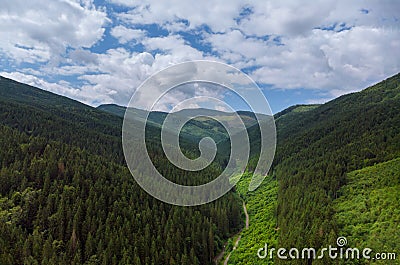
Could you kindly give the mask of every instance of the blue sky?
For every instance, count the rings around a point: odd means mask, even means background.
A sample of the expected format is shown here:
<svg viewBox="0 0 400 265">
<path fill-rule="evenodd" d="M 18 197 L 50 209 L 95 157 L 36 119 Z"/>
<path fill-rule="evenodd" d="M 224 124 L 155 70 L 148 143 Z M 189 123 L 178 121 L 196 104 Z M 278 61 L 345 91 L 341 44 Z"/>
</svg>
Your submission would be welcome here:
<svg viewBox="0 0 400 265">
<path fill-rule="evenodd" d="M 0 11 L 0 75 L 33 85 L 83 102 L 93 106 L 108 103 L 126 105 L 138 86 L 152 74 L 174 64 L 191 60 L 211 60 L 227 63 L 243 71 L 251 77 L 264 92 L 274 113 L 294 104 L 322 103 L 349 92 L 358 91 L 372 84 L 399 72 L 400 44 L 399 17 L 397 1 L 288 1 L 228 1 L 217 0 L 209 4 L 198 1 L 142 1 L 120 0 L 95 1 L 87 0 L 65 0 L 61 1 L 37 0 L 28 1 L 18 0 L 4 2 Z M 210 87 L 203 91 L 204 95 L 224 99 L 224 95 L 219 95 Z M 226 100 L 235 108 L 242 108 L 234 98 Z M 185 95 L 181 95 L 176 101 L 185 99 Z"/>
</svg>

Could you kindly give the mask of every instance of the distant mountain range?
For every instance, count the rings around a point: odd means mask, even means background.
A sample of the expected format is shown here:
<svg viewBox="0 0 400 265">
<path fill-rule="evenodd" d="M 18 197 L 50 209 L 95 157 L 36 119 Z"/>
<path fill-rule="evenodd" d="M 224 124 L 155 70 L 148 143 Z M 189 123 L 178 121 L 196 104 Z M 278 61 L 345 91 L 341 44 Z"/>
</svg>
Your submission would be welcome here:
<svg viewBox="0 0 400 265">
<path fill-rule="evenodd" d="M 171 113 L 174 119 L 186 119 L 191 118 L 182 129 L 181 133 L 184 135 L 190 136 L 196 141 L 197 141 L 204 137 L 211 137 L 218 143 L 228 138 L 228 134 L 224 127 L 219 121 L 226 122 L 232 130 L 233 134 L 238 132 L 242 127 L 242 122 L 247 129 L 257 123 L 257 119 L 254 113 L 247 111 L 239 111 L 235 113 L 224 112 L 215 110 L 198 108 L 200 109 L 186 109 Z M 168 113 L 158 111 L 154 111 L 149 114 L 148 112 L 138 109 L 130 109 L 131 115 L 132 116 L 144 122 L 147 117 L 147 123 L 157 127 L 161 127 Z M 113 104 L 99 105 L 97 109 L 116 115 L 123 118 L 126 111 L 126 107 Z M 267 119 L 267 115 L 259 114 L 260 121 Z M 234 119 L 237 114 L 240 118 L 240 120 Z M 172 130 L 176 130 L 176 128 L 166 128 Z"/>
</svg>

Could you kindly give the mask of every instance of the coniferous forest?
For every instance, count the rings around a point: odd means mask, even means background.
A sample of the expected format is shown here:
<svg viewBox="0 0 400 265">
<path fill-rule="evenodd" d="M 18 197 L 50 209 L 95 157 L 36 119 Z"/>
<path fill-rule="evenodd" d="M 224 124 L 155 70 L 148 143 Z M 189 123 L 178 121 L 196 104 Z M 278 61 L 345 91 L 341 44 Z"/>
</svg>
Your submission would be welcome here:
<svg viewBox="0 0 400 265">
<path fill-rule="evenodd" d="M 1 160 L 0 183 L 1 190 L 0 211 L 0 264 L 210 264 L 226 238 L 241 229 L 241 203 L 233 191 L 215 202 L 200 207 L 178 207 L 162 203 L 149 195 L 138 186 L 123 162 L 120 134 L 122 119 L 41 90 L 1 78 L 0 92 L 1 120 L 0 156 Z M 218 175 L 217 168 L 211 168 L 204 176 Z M 153 155 L 159 159 L 163 157 Z"/>
<path fill-rule="evenodd" d="M 0 264 L 214 264 L 214 258 L 224 250 L 224 258 L 230 253 L 229 264 L 267 264 L 271 263 L 308 264 L 369 264 L 366 260 L 336 261 L 325 258 L 320 260 L 260 260 L 256 251 L 266 243 L 279 247 L 313 247 L 317 249 L 336 244 L 337 236 L 346 236 L 351 247 L 371 247 L 377 252 L 399 252 L 400 221 L 399 216 L 400 184 L 400 73 L 362 91 L 342 96 L 323 105 L 295 106 L 275 115 L 277 131 L 277 149 L 270 173 L 259 188 L 252 192 L 247 191 L 247 184 L 258 160 L 259 130 L 258 125 L 249 125 L 247 129 L 251 141 L 252 155 L 245 176 L 232 191 L 214 202 L 194 207 L 179 207 L 163 203 L 152 197 L 136 184 L 125 164 L 121 141 L 121 109 L 119 114 L 93 108 L 69 99 L 1 77 L 0 82 Z M 206 182 L 218 175 L 224 167 L 225 155 L 220 153 L 213 165 L 195 175 L 187 175 L 169 164 L 159 145 L 159 129 L 156 116 L 154 122 L 148 125 L 148 148 L 155 165 L 173 181 L 193 185 Z M 210 121 L 194 121 L 181 137 L 182 146 L 187 156 L 197 156 L 198 139 L 212 128 L 218 131 L 218 146 L 225 150 L 229 144 L 223 131 Z M 250 226 L 246 229 L 242 203 L 247 204 Z M 233 250 L 233 242 L 238 233 L 242 236 L 237 248 Z M 399 258 L 389 264 L 399 264 Z"/>
</svg>

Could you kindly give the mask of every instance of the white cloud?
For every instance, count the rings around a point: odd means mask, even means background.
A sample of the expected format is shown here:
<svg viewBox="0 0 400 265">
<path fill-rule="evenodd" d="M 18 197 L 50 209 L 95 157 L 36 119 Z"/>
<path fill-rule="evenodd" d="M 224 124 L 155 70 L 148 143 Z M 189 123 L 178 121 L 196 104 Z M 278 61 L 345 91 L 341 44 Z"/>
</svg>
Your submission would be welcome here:
<svg viewBox="0 0 400 265">
<path fill-rule="evenodd" d="M 304 35 L 311 31 L 312 28 L 319 25 L 334 8 L 335 1 L 312 1 L 307 2 L 303 1 L 256 1 L 252 4 L 254 13 L 239 22 L 239 28 L 243 30 L 243 32 L 249 35 L 263 36 L 266 35 L 278 35 L 289 36 Z"/>
<path fill-rule="evenodd" d="M 18 62 L 28 62 L 32 63 L 39 62 L 43 63 L 52 60 L 57 62 L 64 53 L 67 47 L 90 47 L 102 38 L 105 29 L 103 27 L 108 20 L 104 11 L 95 8 L 93 4 L 89 1 L 81 3 L 74 1 L 56 1 L 34 0 L 30 1 L 16 0 L 14 1 L 3 1 L 0 11 L 0 51 Z"/>
<path fill-rule="evenodd" d="M 173 58 L 197 58 L 197 56 L 181 56 L 185 52 L 189 54 L 199 54 L 199 52 L 183 44 L 182 38 L 174 32 L 193 29 L 206 25 L 211 29 L 211 33 L 201 33 L 205 43 L 209 43 L 222 60 L 240 68 L 251 67 L 260 68 L 250 74 L 257 82 L 271 84 L 276 88 L 307 88 L 347 92 L 361 88 L 399 71 L 399 45 L 400 33 L 398 24 L 399 14 L 395 12 L 396 1 L 386 1 L 351 2 L 330 0 L 307 2 L 292 1 L 232 2 L 222 11 L 222 2 L 215 2 L 211 5 L 192 1 L 165 3 L 161 1 L 145 1 L 140 3 L 122 0 L 113 1 L 132 7 L 130 11 L 119 15 L 125 22 L 134 24 L 141 23 L 150 24 L 155 23 L 171 32 L 170 36 L 143 40 L 146 48 L 167 51 L 171 56 L 166 59 L 176 62 Z M 238 16 L 245 6 L 249 11 L 245 16 Z M 276 46 L 275 37 L 279 36 L 282 46 Z M 334 30 L 323 30 L 323 28 L 331 28 Z M 367 14 L 360 10 L 368 10 Z M 182 24 L 181 20 L 188 21 Z"/>
<path fill-rule="evenodd" d="M 97 62 L 97 55 L 87 50 L 77 49 L 75 50 L 74 50 L 69 54 L 69 58 L 70 58 L 72 63 L 85 65 L 96 64 Z"/>
<path fill-rule="evenodd" d="M 270 84 L 276 89 L 308 88 L 320 90 L 325 99 L 363 88 L 399 71 L 400 43 L 399 14 L 397 10 L 398 1 L 352 1 L 320 0 L 309 2 L 291 0 L 281 1 L 231 1 L 219 0 L 208 3 L 197 1 L 154 1 L 110 0 L 107 5 L 111 3 L 124 5 L 129 11 L 114 13 L 108 19 L 105 8 L 95 7 L 92 0 L 70 1 L 18 0 L 5 2 L 0 12 L 0 54 L 17 62 L 37 63 L 37 67 L 22 69 L 12 75 L 64 94 L 91 104 L 110 103 L 126 104 L 135 89 L 150 75 L 172 64 L 190 60 L 205 59 L 227 62 L 241 69 L 246 68 L 251 77 L 260 84 Z M 78 76 L 83 85 L 78 89 L 73 89 L 78 85 L 66 83 L 66 91 L 61 90 L 62 81 L 52 85 L 44 80 L 46 75 Z M 116 46 L 102 46 L 98 49 L 89 49 L 101 45 L 109 45 L 108 41 L 100 42 L 105 35 L 105 27 L 110 27 L 107 33 L 119 40 Z M 164 32 L 158 35 L 147 28 L 143 24 L 155 24 Z M 194 45 L 183 33 L 196 34 L 199 42 Z M 134 51 L 130 43 L 141 44 L 144 50 Z M 207 45 L 212 52 L 204 51 L 200 45 Z M 42 73 L 40 81 L 31 79 Z M 172 100 L 182 99 L 178 96 Z"/>
<path fill-rule="evenodd" d="M 138 29 L 131 29 L 121 25 L 119 25 L 113 28 L 112 27 L 111 34 L 112 36 L 118 39 L 121 44 L 125 44 L 131 41 L 133 41 L 136 43 L 140 42 L 144 37 L 146 33 L 142 30 Z"/>
<path fill-rule="evenodd" d="M 213 85 L 200 83 L 194 84 L 187 84 L 176 87 L 170 90 L 157 102 L 156 101 L 152 109 L 152 110 L 167 111 L 171 111 L 175 112 L 180 110 L 194 108 L 207 108 L 224 111 L 229 109 L 223 104 L 223 100 L 224 94 L 227 90 L 221 87 Z"/>
<path fill-rule="evenodd" d="M 250 37 L 245 36 L 241 31 L 235 29 L 225 34 L 206 34 L 205 41 L 211 43 L 213 50 L 219 54 L 223 60 L 234 65 L 239 68 L 249 66 L 248 62 L 251 62 L 250 65 L 254 65 L 255 60 L 260 57 L 264 56 L 266 50 L 270 48 L 272 42 Z"/>
<path fill-rule="evenodd" d="M 204 59 L 208 56 L 204 56 L 203 52 L 196 49 L 187 44 L 181 36 L 177 35 L 170 35 L 165 37 L 161 37 L 145 38 L 142 43 L 148 51 L 158 51 L 156 58 L 157 63 L 160 63 L 160 67 L 158 67 L 158 71 L 159 70 L 170 65 L 186 61 Z"/>
<path fill-rule="evenodd" d="M 176 0 L 164 1 L 150 0 L 137 2 L 126 0 L 111 0 L 111 2 L 125 5 L 132 8 L 130 11 L 117 15 L 126 22 L 134 24 L 158 24 L 167 26 L 171 23 L 178 22 L 181 20 L 185 20 L 189 21 L 188 29 L 193 29 L 201 26 L 205 24 L 209 26 L 214 32 L 224 32 L 232 27 L 236 25 L 235 19 L 238 15 L 242 7 L 246 5 L 246 2 L 237 0 L 229 1 L 229 5 L 225 0 L 216 0 L 209 3 L 205 3 L 201 1 L 193 1 L 195 0 L 183 1 Z"/>
<path fill-rule="evenodd" d="M 281 47 L 279 52 L 275 54 L 265 51 L 265 56 L 257 60 L 262 66 L 251 75 L 260 82 L 274 85 L 277 88 L 310 88 L 331 91 L 332 95 L 338 96 L 367 86 L 399 71 L 399 63 L 400 51 L 399 34 L 383 28 L 372 28 L 363 26 L 340 32 L 316 30 L 308 37 L 299 36 L 288 41 L 286 45 Z"/>
</svg>

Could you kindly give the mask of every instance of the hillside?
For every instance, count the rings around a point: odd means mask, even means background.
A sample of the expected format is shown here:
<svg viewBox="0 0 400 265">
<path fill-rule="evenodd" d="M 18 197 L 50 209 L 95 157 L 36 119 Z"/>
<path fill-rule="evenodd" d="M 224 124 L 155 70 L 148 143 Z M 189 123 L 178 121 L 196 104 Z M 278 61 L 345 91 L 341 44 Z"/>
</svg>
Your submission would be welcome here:
<svg viewBox="0 0 400 265">
<path fill-rule="evenodd" d="M 274 117 L 276 121 L 283 117 L 285 117 L 293 115 L 295 116 L 295 113 L 308 112 L 306 111 L 312 110 L 320 106 L 322 104 L 311 104 L 307 105 L 305 104 L 301 104 L 299 105 L 295 105 L 281 111 L 275 114 Z"/>
<path fill-rule="evenodd" d="M 215 110 L 198 108 L 200 109 L 186 109 L 175 112 L 175 114 L 184 117 L 192 117 L 197 115 L 202 116 L 206 116 L 219 118 L 222 120 L 231 120 L 234 114 L 235 113 L 224 112 Z M 113 104 L 105 104 L 97 107 L 98 110 L 101 110 L 120 117 L 124 117 L 126 109 L 126 107 Z M 246 127 L 250 127 L 256 123 L 256 118 L 254 113 L 247 111 L 238 111 L 237 113 L 242 119 Z M 161 125 L 164 120 L 167 113 L 163 112 L 159 112 L 155 111 L 154 116 L 150 116 L 149 119 L 153 123 Z M 144 117 L 147 113 L 144 111 L 137 109 L 132 110 L 136 112 L 139 117 Z"/>
<path fill-rule="evenodd" d="M 287 130 L 287 127 L 291 125 L 293 121 L 303 116 L 307 116 L 307 112 L 321 105 L 296 105 L 288 108 L 274 115 L 274 119 L 278 136 L 283 131 Z M 254 170 L 257 164 L 260 151 L 261 140 L 260 133 L 260 128 L 258 124 L 249 124 L 246 128 L 250 143 L 250 159 L 248 165 L 250 171 Z M 230 139 L 225 139 L 218 143 L 218 149 L 222 151 L 220 153 L 223 160 L 228 159 L 230 150 Z M 262 118 L 261 123 L 264 123 L 271 119 L 267 116 L 261 116 Z M 236 133 L 231 136 L 238 138 L 242 137 L 240 132 Z M 255 115 L 253 114 L 244 113 L 241 115 L 246 115 L 246 114 L 255 119 Z"/>
<path fill-rule="evenodd" d="M 98 106 L 97 109 L 100 110 L 113 114 L 122 118 L 124 117 L 126 109 L 125 107 L 114 104 L 103 104 Z"/>
<path fill-rule="evenodd" d="M 373 255 L 378 252 L 393 252 L 399 249 L 400 235 L 399 231 L 400 223 L 400 158 L 392 160 L 351 172 L 347 174 L 347 184 L 342 187 L 339 191 L 340 195 L 338 199 L 334 201 L 336 214 L 335 215 L 339 229 L 343 235 L 346 235 L 348 241 L 351 246 L 356 246 L 360 248 L 369 248 L 373 249 Z M 377 264 L 387 264 L 387 261 L 383 261 Z"/>
<path fill-rule="evenodd" d="M 348 236 L 352 247 L 365 246 L 370 243 L 381 251 L 394 251 L 399 248 L 397 237 L 392 235 L 398 225 L 397 210 L 398 206 L 397 199 L 400 193 L 396 188 L 399 172 L 396 158 L 400 157 L 400 73 L 360 92 L 345 95 L 320 106 L 301 107 L 299 111 L 295 111 L 298 107 L 294 106 L 276 115 L 277 137 L 277 150 L 269 178 L 278 180 L 278 189 L 276 197 L 273 185 L 264 184 L 252 193 L 240 188 L 242 184 L 238 184 L 238 189 L 247 203 L 251 221 L 250 230 L 242 232 L 242 243 L 229 259 L 236 264 L 244 264 L 251 259 L 253 264 L 266 264 L 272 260 L 257 260 L 255 249 L 262 248 L 266 242 L 271 247 L 299 248 L 335 245 L 337 236 Z M 256 126 L 248 129 L 253 148 L 257 151 L 259 130 Z M 329 259 L 312 261 L 313 264 L 330 264 L 335 262 Z M 251 171 L 257 162 L 257 152 L 248 166 Z M 283 263 L 300 264 L 310 264 L 311 261 L 300 260 Z M 367 199 L 369 204 L 374 197 L 375 204 L 366 208 Z M 383 211 L 384 207 L 388 207 L 393 214 Z M 256 231 L 260 226 L 264 228 L 262 232 Z M 278 201 L 271 202 L 271 196 Z M 265 220 L 264 216 L 270 216 L 269 220 Z M 275 210 L 271 205 L 278 205 Z M 274 259 L 279 264 L 283 261 Z"/>
<path fill-rule="evenodd" d="M 278 133 L 278 144 L 274 164 L 274 171 L 279 182 L 278 199 L 278 209 L 279 245 L 283 247 L 296 246 L 313 246 L 318 247 L 335 243 L 337 235 L 343 235 L 335 218 L 334 200 L 340 197 L 339 189 L 348 183 L 347 173 L 359 169 L 396 158 L 400 156 L 400 73 L 360 92 L 342 96 L 307 112 L 306 115 L 298 115 L 283 127 L 277 121 Z M 322 260 L 326 265 L 332 260 Z M 389 217 L 386 222 L 394 222 Z"/>
<path fill-rule="evenodd" d="M 121 145 L 121 118 L 90 107 L 75 101 L 1 77 L 0 95 L 0 264 L 175 264 L 209 264 L 222 246 L 223 240 L 241 228 L 241 203 L 232 191 L 216 202 L 197 207 L 176 207 L 161 202 L 150 196 L 138 186 L 125 165 Z M 219 167 L 211 167 L 197 174 L 183 173 L 169 164 L 158 145 L 149 144 L 149 153 L 160 172 L 166 175 L 173 181 L 194 185 L 209 180 L 220 173 Z M 156 134 L 159 129 L 151 127 Z"/>
<path fill-rule="evenodd" d="M 114 115 L 106 114 L 93 108 L 71 99 L 59 96 L 49 92 L 2 77 L 0 77 L 0 124 L 6 126 L 13 128 L 32 136 L 40 136 L 48 139 L 53 139 L 88 150 L 96 154 L 107 156 L 114 155 L 121 162 L 123 161 L 120 140 L 122 120 Z"/>
<path fill-rule="evenodd" d="M 111 158 L 121 163 L 125 162 L 122 151 L 121 137 L 122 133 L 122 118 L 86 105 L 74 100 L 2 77 L 0 77 L 0 124 L 12 127 L 24 132 L 29 135 L 44 137 L 49 140 L 55 140 L 78 147 L 82 149 L 87 149 L 92 153 Z M 146 124 L 146 139 L 148 143 L 158 144 L 160 137 L 160 128 L 157 123 L 150 122 Z M 182 146 L 196 153 L 195 139 L 190 135 L 184 133 L 180 135 Z"/>
</svg>

